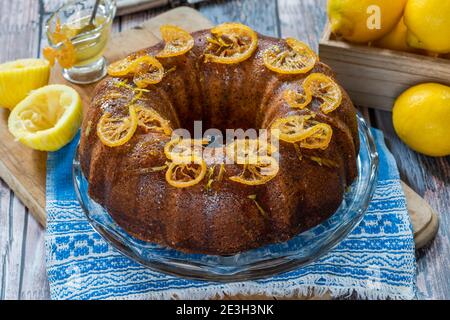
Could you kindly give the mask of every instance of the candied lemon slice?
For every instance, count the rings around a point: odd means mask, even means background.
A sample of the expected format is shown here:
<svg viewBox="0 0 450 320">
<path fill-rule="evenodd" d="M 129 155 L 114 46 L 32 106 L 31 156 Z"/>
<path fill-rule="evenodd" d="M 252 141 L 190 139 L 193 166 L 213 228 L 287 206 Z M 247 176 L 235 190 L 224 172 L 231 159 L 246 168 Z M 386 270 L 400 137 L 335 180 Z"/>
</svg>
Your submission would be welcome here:
<svg viewBox="0 0 450 320">
<path fill-rule="evenodd" d="M 34 149 L 44 151 L 55 151 L 61 148 L 72 140 L 80 126 L 82 118 L 82 106 L 81 99 L 78 93 L 70 87 L 62 85 L 50 85 L 34 91 L 14 108 L 9 117 L 8 124 L 9 130 L 18 141 Z"/>
<path fill-rule="evenodd" d="M 194 159 L 198 158 L 202 159 L 203 147 L 206 141 L 194 139 L 184 139 L 179 136 L 175 136 L 165 145 L 164 150 L 166 157 L 170 160 L 176 163 L 191 163 Z"/>
<path fill-rule="evenodd" d="M 109 65 L 107 70 L 109 75 L 115 77 L 120 77 L 129 75 L 132 71 L 131 67 L 133 62 L 136 58 L 135 56 L 129 56 L 125 58 L 117 61 Z"/>
<path fill-rule="evenodd" d="M 172 134 L 172 130 L 170 127 L 169 121 L 160 116 L 155 110 L 139 106 L 137 106 L 136 109 L 138 120 L 138 125 L 142 127 L 147 131 L 152 131 L 161 132 L 169 136 Z"/>
<path fill-rule="evenodd" d="M 155 58 L 147 55 L 141 57 L 137 59 L 133 62 L 131 67 L 134 74 L 133 82 L 140 88 L 145 88 L 152 84 L 156 84 L 162 81 L 164 74 L 164 68 L 160 62 Z"/>
<path fill-rule="evenodd" d="M 191 34 L 179 27 L 172 25 L 162 25 L 160 30 L 162 37 L 165 42 L 165 46 L 163 50 L 157 54 L 157 58 L 165 58 L 177 56 L 182 55 L 186 53 L 192 49 L 194 45 L 194 40 Z"/>
<path fill-rule="evenodd" d="M 197 157 L 190 163 L 171 163 L 166 173 L 166 179 L 169 184 L 174 187 L 179 188 L 185 188 L 193 186 L 201 182 L 204 178 L 207 172 L 207 167 L 206 162 L 202 159 Z"/>
<path fill-rule="evenodd" d="M 279 170 L 279 166 L 278 162 L 274 157 L 268 156 L 260 156 L 256 157 L 251 157 L 249 163 L 244 164 L 243 172 L 239 175 L 228 178 L 232 181 L 251 186 L 264 184 L 268 182 L 274 178 L 278 174 Z"/>
<path fill-rule="evenodd" d="M 232 64 L 244 61 L 250 57 L 255 51 L 258 45 L 258 38 L 257 33 L 247 26 L 239 23 L 225 23 L 212 29 L 211 32 L 212 37 L 207 38 L 208 45 L 205 52 L 205 62 L 212 62 L 226 64 Z"/>
<path fill-rule="evenodd" d="M 282 51 L 279 46 L 274 46 L 266 50 L 263 54 L 264 63 L 268 69 L 281 74 L 303 74 L 309 72 L 315 65 L 318 59 L 317 55 L 304 43 L 298 40 L 289 37 L 286 42 L 290 49 Z"/>
<path fill-rule="evenodd" d="M 312 96 L 309 91 L 307 91 L 301 92 L 296 90 L 290 89 L 284 91 L 283 95 L 285 100 L 289 105 L 292 108 L 300 109 L 304 109 L 306 107 L 310 104 L 312 100 Z"/>
<path fill-rule="evenodd" d="M 4 107 L 12 109 L 32 91 L 48 84 L 50 73 L 50 66 L 48 61 L 39 59 L 23 59 L 0 64 L 0 107 Z"/>
<path fill-rule="evenodd" d="M 238 139 L 227 145 L 226 149 L 226 153 L 228 158 L 233 160 L 238 164 L 247 164 L 256 157 L 261 156 L 269 156 L 278 151 L 276 147 L 272 144 L 264 140 L 260 139 Z"/>
<path fill-rule="evenodd" d="M 129 108 L 129 115 L 126 117 L 114 116 L 107 112 L 108 113 L 103 114 L 99 121 L 97 125 L 97 134 L 99 138 L 103 144 L 109 147 L 117 147 L 123 145 L 130 140 L 133 136 L 137 128 L 138 124 L 138 120 L 135 106 L 131 105 Z"/>
<path fill-rule="evenodd" d="M 330 142 L 332 138 L 333 131 L 330 125 L 324 123 L 320 123 L 309 129 L 314 132 L 306 138 L 300 142 L 300 147 L 308 149 L 320 149 L 324 150 L 328 147 Z"/>
<path fill-rule="evenodd" d="M 322 100 L 322 104 L 320 105 L 320 109 L 326 114 L 327 114 L 337 109 L 340 105 L 342 101 L 342 93 L 339 85 L 335 83 L 332 79 L 325 75 L 320 73 L 313 73 L 306 78 L 303 84 L 303 88 L 309 95 L 321 100 Z"/>
<path fill-rule="evenodd" d="M 317 122 L 313 120 L 311 115 L 295 115 L 282 118 L 278 119 L 272 124 L 271 128 L 272 132 L 278 135 L 279 139 L 291 143 L 295 143 L 303 140 L 315 133 L 314 129 L 313 129 Z"/>
</svg>

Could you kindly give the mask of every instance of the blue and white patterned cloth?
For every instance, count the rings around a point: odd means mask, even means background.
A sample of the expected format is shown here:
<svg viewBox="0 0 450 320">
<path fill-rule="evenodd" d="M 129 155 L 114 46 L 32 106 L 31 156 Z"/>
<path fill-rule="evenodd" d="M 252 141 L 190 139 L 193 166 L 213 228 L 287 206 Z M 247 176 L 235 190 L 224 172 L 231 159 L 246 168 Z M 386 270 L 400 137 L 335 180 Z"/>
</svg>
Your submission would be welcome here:
<svg viewBox="0 0 450 320">
<path fill-rule="evenodd" d="M 380 158 L 380 164 L 378 182 L 374 197 L 362 222 L 351 234 L 334 249 L 316 262 L 296 270 L 268 279 L 238 283 L 222 284 L 187 280 L 151 271 L 125 257 L 104 241 L 90 225 L 77 201 L 72 181 L 72 162 L 78 138 L 59 152 L 49 154 L 47 165 L 47 203 L 48 223 L 46 241 L 47 266 L 52 299 L 168 299 L 173 297 L 191 299 L 203 299 L 222 295 L 249 294 L 261 294 L 281 296 L 288 296 L 313 292 L 320 295 L 328 291 L 334 296 L 348 295 L 354 293 L 359 297 L 371 299 L 381 298 L 410 299 L 415 298 L 415 274 L 416 268 L 412 230 L 395 160 L 384 144 L 384 137 L 380 131 L 373 130 Z"/>
</svg>

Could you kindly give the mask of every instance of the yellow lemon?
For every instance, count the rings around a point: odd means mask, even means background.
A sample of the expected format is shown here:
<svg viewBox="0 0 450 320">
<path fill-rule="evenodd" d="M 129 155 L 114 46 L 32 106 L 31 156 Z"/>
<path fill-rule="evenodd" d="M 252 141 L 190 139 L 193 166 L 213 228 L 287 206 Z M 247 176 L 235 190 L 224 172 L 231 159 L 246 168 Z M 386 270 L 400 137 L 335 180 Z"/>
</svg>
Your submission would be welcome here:
<svg viewBox="0 0 450 320">
<path fill-rule="evenodd" d="M 399 21 L 402 16 L 405 5 L 407 0 L 328 0 L 328 13 L 333 33 L 351 42 L 360 43 L 367 43 L 379 39 L 391 31 Z"/>
<path fill-rule="evenodd" d="M 404 17 L 408 30 L 407 40 L 409 45 L 413 47 L 427 50 L 432 52 L 441 53 L 450 53 L 450 1 L 446 0 L 409 0 L 406 6 Z"/>
<path fill-rule="evenodd" d="M 27 146 L 37 150 L 46 151 L 55 151 L 61 148 L 72 140 L 80 126 L 82 118 L 82 105 L 80 96 L 73 88 L 62 85 L 50 85 L 34 91 L 14 108 L 9 116 L 8 123 L 9 130 L 16 139 Z"/>
<path fill-rule="evenodd" d="M 410 47 L 407 42 L 407 33 L 408 29 L 404 23 L 404 19 L 402 18 L 395 28 L 392 31 L 382 38 L 376 41 L 374 44 L 379 47 L 394 50 L 408 52 L 417 52 L 421 50 L 414 48 Z"/>
<path fill-rule="evenodd" d="M 414 150 L 429 156 L 445 156 L 450 155 L 450 87 L 444 85 L 433 83 L 427 83 L 412 87 L 406 91 L 396 100 L 393 111 L 393 121 L 395 130 L 402 141 Z"/>
<path fill-rule="evenodd" d="M 39 59 L 24 59 L 0 64 L 0 107 L 4 107 L 12 109 L 32 91 L 48 84 L 50 72 L 50 66 L 48 61 Z"/>
</svg>

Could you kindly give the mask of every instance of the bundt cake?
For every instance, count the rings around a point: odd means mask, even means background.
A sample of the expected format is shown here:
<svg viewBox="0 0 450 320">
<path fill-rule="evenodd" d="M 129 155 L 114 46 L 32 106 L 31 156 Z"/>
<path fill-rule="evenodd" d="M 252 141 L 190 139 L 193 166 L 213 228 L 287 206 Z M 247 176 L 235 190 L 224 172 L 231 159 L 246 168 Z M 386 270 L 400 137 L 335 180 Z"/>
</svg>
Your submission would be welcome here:
<svg viewBox="0 0 450 320">
<path fill-rule="evenodd" d="M 359 148 L 358 130 L 354 106 L 345 91 L 337 84 L 329 67 L 321 62 L 313 51 L 300 41 L 291 38 L 285 40 L 259 35 L 248 27 L 237 23 L 227 23 L 211 29 L 190 34 L 178 27 L 168 25 L 161 27 L 163 42 L 109 65 L 109 76 L 97 86 L 91 104 L 84 117 L 79 151 L 82 170 L 89 183 L 89 196 L 106 209 L 119 226 L 136 238 L 189 253 L 228 255 L 274 243 L 286 241 L 303 231 L 319 224 L 332 215 L 341 204 L 344 192 L 357 176 L 356 158 Z M 194 121 L 201 121 L 204 129 L 214 128 L 225 134 L 228 129 L 267 129 L 270 134 L 263 139 L 241 138 L 219 145 L 214 138 L 187 138 L 175 133 L 175 129 L 184 128 L 194 135 Z M 214 144 L 212 155 L 201 154 L 208 145 Z M 220 149 L 226 157 L 213 156 Z"/>
</svg>

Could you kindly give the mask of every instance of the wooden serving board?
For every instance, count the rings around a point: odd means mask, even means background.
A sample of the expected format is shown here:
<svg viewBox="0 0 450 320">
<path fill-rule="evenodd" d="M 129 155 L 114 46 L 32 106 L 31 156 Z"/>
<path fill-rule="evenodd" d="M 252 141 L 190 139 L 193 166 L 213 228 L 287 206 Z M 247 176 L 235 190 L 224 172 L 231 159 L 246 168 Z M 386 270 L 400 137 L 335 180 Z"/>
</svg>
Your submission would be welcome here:
<svg viewBox="0 0 450 320">
<path fill-rule="evenodd" d="M 7 110 L 1 110 L 0 123 L 0 177 L 4 180 L 41 224 L 45 226 L 46 222 L 45 199 L 45 191 L 46 153 L 35 151 L 23 146 L 15 141 L 8 131 L 6 123 L 8 115 Z M 130 53 L 153 45 L 160 41 L 159 27 L 164 24 L 175 24 L 191 32 L 211 27 L 212 23 L 197 11 L 187 7 L 180 7 L 153 18 L 139 27 L 113 35 L 105 54 L 108 61 L 114 61 L 124 57 Z M 415 244 L 418 248 L 433 238 L 436 232 L 438 223 L 435 214 L 427 203 L 411 189 L 405 189 L 409 207 L 408 209 L 412 218 L 415 235 L 420 236 L 420 241 Z M 69 83 L 63 78 L 59 66 L 52 69 L 51 83 L 59 83 L 72 86 L 81 94 L 85 109 L 89 104 L 95 85 L 76 85 Z"/>
</svg>

